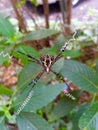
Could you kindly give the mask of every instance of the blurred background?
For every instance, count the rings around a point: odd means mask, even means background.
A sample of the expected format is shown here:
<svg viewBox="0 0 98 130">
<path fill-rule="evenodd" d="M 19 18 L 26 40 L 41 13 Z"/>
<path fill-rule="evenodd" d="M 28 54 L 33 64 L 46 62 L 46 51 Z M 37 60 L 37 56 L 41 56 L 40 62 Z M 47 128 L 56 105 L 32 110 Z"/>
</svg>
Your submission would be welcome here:
<svg viewBox="0 0 98 130">
<path fill-rule="evenodd" d="M 80 130 L 80 126 L 82 126 L 82 122 L 79 126 L 79 119 L 89 106 L 90 102 L 92 104 L 98 100 L 97 90 L 98 82 L 98 0 L 0 0 L 0 130 L 10 130 L 5 126 L 7 125 L 13 130 L 24 130 L 30 127 L 30 130 L 33 130 L 33 125 L 36 125 L 36 129 L 39 125 L 38 126 L 38 122 L 42 123 L 43 128 L 37 130 L 48 130 L 46 126 L 43 122 L 43 118 L 54 128 L 52 129 L 49 125 L 49 130 Z M 40 60 L 40 56 L 47 54 L 53 55 L 55 57 L 59 54 L 60 50 L 64 44 L 70 40 L 68 47 L 63 54 L 63 58 L 54 66 L 58 73 L 61 72 L 61 73 L 65 72 L 64 76 L 68 78 L 69 83 L 70 88 L 73 90 L 73 93 L 77 99 L 75 102 L 71 100 L 62 93 L 59 87 L 57 89 L 53 89 L 53 85 L 62 82 L 54 75 L 45 75 L 41 78 L 40 83 L 42 86 L 34 89 L 35 94 L 34 101 L 33 97 L 29 105 L 27 103 L 27 110 L 29 117 L 34 109 L 34 113 L 42 118 L 42 120 L 34 115 L 30 119 L 34 120 L 32 123 L 20 117 L 18 123 L 14 120 L 13 116 L 20 104 L 24 101 L 26 92 L 28 92 L 29 87 L 25 87 L 24 83 L 27 83 L 31 77 L 33 81 L 38 72 L 42 70 L 42 67 L 36 67 L 36 65 L 30 62 L 27 56 L 28 56 L 29 55 Z M 85 130 L 98 130 L 98 113 L 95 119 L 90 121 L 88 125 L 89 127 Z M 49 88 L 50 92 L 48 94 L 47 87 L 44 91 L 42 90 L 43 84 L 45 87 L 52 86 Z M 94 106 L 95 114 L 98 109 L 98 105 Z M 26 55 L 19 54 L 18 51 L 25 53 Z M 71 59 L 68 62 L 64 59 Z M 63 64 L 64 60 L 66 63 L 66 65 Z M 85 121 L 89 121 L 85 119 L 84 124 L 85 128 Z M 16 102 L 15 106 L 12 105 Z M 91 118 L 90 114 L 88 118 Z M 35 104 L 32 105 L 33 101 Z M 83 108 L 80 106 L 84 105 Z M 68 72 L 66 66 L 69 70 Z M 95 122 L 91 124 L 91 122 Z M 95 129 L 91 129 L 95 127 Z M 37 98 L 35 97 L 40 96 Z"/>
</svg>

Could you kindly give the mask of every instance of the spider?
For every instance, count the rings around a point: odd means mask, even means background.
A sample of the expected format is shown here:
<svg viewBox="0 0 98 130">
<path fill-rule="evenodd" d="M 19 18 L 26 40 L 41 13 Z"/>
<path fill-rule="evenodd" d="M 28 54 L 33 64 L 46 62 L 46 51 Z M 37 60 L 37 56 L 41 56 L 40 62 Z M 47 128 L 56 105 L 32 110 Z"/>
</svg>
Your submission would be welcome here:
<svg viewBox="0 0 98 130">
<path fill-rule="evenodd" d="M 39 60 L 33 57 L 32 56 L 19 51 L 18 52 L 24 55 L 30 60 L 40 65 L 41 67 L 42 65 L 43 70 L 37 75 L 33 81 L 28 84 L 29 85 L 33 84 L 32 88 L 33 87 L 34 87 L 38 81 L 45 72 L 48 74 L 50 73 L 48 72 L 52 72 L 53 73 L 60 79 L 65 83 L 66 83 L 66 87 L 67 85 L 66 89 L 65 87 L 66 91 L 69 91 L 70 89 L 69 85 L 67 84 L 63 76 L 53 70 L 52 71 L 52 67 L 55 63 L 56 62 L 62 57 L 62 54 L 65 50 L 68 44 L 66 43 L 61 49 L 58 55 L 55 57 L 51 55 L 46 54 L 46 55 L 41 56 Z"/>
<path fill-rule="evenodd" d="M 48 74 L 50 72 L 52 72 L 54 74 L 61 80 L 66 84 L 64 89 L 63 92 L 65 95 L 74 100 L 75 100 L 75 96 L 74 98 L 70 93 L 67 93 L 71 90 L 69 86 L 66 82 L 66 81 L 63 76 L 53 70 L 52 71 L 52 66 L 61 58 L 64 51 L 65 51 L 68 44 L 67 42 L 60 50 L 59 54 L 55 57 L 47 54 L 48 55 L 45 55 L 41 56 L 39 60 L 29 55 L 19 51 L 18 52 L 24 55 L 30 59 L 28 60 L 30 60 L 40 65 L 41 67 L 42 65 L 43 70 L 32 80 L 34 81 L 32 81 L 28 84 L 29 85 L 27 86 L 32 85 L 32 88 L 36 85 L 38 81 L 45 72 Z M 16 113 L 16 115 L 18 115 L 26 105 L 31 98 L 33 93 L 33 91 L 30 91 L 30 92 L 26 99 L 20 107 Z"/>
</svg>

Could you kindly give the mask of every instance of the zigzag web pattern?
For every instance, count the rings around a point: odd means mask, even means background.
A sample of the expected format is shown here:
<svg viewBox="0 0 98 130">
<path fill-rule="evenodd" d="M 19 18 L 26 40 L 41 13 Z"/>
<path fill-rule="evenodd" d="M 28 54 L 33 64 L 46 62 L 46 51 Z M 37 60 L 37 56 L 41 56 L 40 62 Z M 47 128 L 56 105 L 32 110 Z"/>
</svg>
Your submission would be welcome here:
<svg viewBox="0 0 98 130">
<path fill-rule="evenodd" d="M 4 53 L 4 51 L 1 51 L 0 54 L 0 56 L 3 56 L 4 58 L 8 56 L 10 60 L 11 58 L 12 60 L 12 56 L 9 55 L 9 53 Z"/>
</svg>

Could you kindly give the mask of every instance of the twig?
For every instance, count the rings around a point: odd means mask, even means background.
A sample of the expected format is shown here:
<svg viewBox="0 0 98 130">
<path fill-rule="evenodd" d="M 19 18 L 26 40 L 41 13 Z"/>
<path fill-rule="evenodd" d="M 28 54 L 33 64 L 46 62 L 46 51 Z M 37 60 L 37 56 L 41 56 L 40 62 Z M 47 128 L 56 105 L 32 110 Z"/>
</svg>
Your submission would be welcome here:
<svg viewBox="0 0 98 130">
<path fill-rule="evenodd" d="M 34 23 L 36 28 L 39 28 L 36 22 L 36 21 L 29 10 L 24 6 L 23 8 L 25 11 L 26 13 L 27 11 L 28 16 L 31 18 Z"/>
<path fill-rule="evenodd" d="M 16 0 L 10 0 L 10 1 L 15 12 L 17 18 L 19 22 L 19 28 L 20 30 L 25 32 L 26 34 L 28 32 L 25 25 L 24 21 L 25 21 L 22 15 L 21 16 L 16 6 L 16 2 L 17 4 Z"/>
</svg>

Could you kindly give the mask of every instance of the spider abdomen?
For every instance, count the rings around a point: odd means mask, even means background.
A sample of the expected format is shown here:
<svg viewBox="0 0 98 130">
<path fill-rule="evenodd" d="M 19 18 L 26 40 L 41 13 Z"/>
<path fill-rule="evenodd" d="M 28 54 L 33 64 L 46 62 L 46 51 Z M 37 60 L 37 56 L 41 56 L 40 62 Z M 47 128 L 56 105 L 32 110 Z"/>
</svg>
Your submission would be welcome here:
<svg viewBox="0 0 98 130">
<path fill-rule="evenodd" d="M 49 73 L 50 69 L 52 65 L 53 59 L 54 61 L 54 56 L 46 55 L 45 55 L 40 58 L 40 59 L 47 73 Z"/>
</svg>

